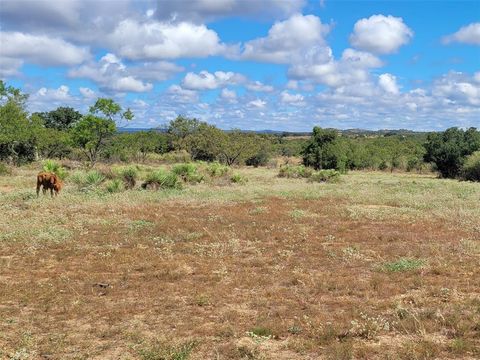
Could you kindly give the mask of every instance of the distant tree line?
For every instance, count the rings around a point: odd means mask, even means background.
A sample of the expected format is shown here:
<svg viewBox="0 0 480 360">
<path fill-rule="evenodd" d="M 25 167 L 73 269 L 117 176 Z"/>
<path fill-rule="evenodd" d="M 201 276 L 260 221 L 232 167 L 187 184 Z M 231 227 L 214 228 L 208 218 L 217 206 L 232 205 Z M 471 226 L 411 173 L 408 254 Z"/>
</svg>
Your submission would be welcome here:
<svg viewBox="0 0 480 360">
<path fill-rule="evenodd" d="M 303 136 L 295 137 L 293 133 L 264 133 L 244 132 L 240 130 L 224 131 L 211 124 L 180 115 L 160 130 L 141 131 L 131 133 L 118 131 L 117 124 L 126 123 L 135 116 L 129 109 L 124 109 L 112 99 L 98 98 L 85 115 L 69 107 L 60 107 L 52 111 L 29 114 L 26 108 L 28 97 L 19 90 L 0 81 L 0 161 L 16 164 L 20 164 L 43 158 L 67 158 L 87 161 L 92 166 L 99 161 L 128 161 L 143 162 L 152 157 L 173 156 L 185 160 L 218 161 L 228 165 L 244 164 L 254 166 L 268 165 L 276 156 L 301 157 L 304 165 L 317 169 L 335 169 L 342 172 L 357 169 L 419 171 L 434 168 L 442 177 L 480 180 L 480 132 L 474 128 L 466 129 L 450 128 L 443 132 L 417 133 L 407 131 L 387 132 L 377 135 L 371 132 L 341 132 L 337 130 L 314 127 L 311 137 Z"/>
</svg>

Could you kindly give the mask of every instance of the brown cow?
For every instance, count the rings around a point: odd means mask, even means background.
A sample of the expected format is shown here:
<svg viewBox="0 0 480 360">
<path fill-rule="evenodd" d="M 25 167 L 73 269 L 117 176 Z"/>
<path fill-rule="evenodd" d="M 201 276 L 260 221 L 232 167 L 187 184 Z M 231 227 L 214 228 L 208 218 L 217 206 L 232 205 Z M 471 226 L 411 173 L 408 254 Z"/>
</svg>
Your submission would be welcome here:
<svg viewBox="0 0 480 360">
<path fill-rule="evenodd" d="M 52 197 L 55 191 L 55 196 L 57 196 L 61 189 L 63 184 L 59 178 L 55 173 L 49 172 L 40 172 L 37 176 L 37 189 L 36 187 L 37 198 L 39 195 L 40 187 L 43 187 L 42 191 L 45 196 L 46 190 L 49 189 Z"/>
</svg>

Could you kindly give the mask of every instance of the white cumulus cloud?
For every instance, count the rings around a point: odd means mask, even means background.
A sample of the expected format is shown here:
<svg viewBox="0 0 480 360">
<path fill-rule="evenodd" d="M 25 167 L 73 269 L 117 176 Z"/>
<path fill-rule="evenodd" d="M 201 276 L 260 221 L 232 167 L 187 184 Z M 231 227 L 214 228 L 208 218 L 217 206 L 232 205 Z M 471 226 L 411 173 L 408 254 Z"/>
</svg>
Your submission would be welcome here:
<svg viewBox="0 0 480 360">
<path fill-rule="evenodd" d="M 74 65 L 82 63 L 90 58 L 90 51 L 85 47 L 79 47 L 58 38 L 54 38 L 42 35 L 29 34 L 18 32 L 8 32 L 2 31 L 0 34 L 0 47 L 2 57 L 25 60 L 42 65 Z"/>
<path fill-rule="evenodd" d="M 350 42 L 353 47 L 379 54 L 388 54 L 396 52 L 401 46 L 407 44 L 413 36 L 413 31 L 404 23 L 402 18 L 396 17 L 390 15 L 386 16 L 382 15 L 373 15 L 369 18 L 364 18 L 357 21 L 354 26 L 354 30 L 350 37 Z"/>
<path fill-rule="evenodd" d="M 228 72 L 218 71 L 211 73 L 207 71 L 202 71 L 197 74 L 192 72 L 187 73 L 182 82 L 182 87 L 187 89 L 198 90 L 211 90 L 226 86 L 231 85 L 242 83 L 246 81 L 246 79 L 243 75 L 236 73 L 232 72 Z"/>
<path fill-rule="evenodd" d="M 480 22 L 472 23 L 466 26 L 462 27 L 456 32 L 450 35 L 444 37 L 442 40 L 444 44 L 448 44 L 453 42 L 469 44 L 476 45 L 480 45 Z"/>
<path fill-rule="evenodd" d="M 330 29 L 328 25 L 322 24 L 320 19 L 313 15 L 306 15 L 296 14 L 284 21 L 276 22 L 270 29 L 267 36 L 249 41 L 244 44 L 244 49 L 241 55 L 243 59 L 277 63 L 290 63 L 297 53 L 301 53 L 306 49 L 312 46 L 316 46 L 325 44 L 324 38 Z"/>
<path fill-rule="evenodd" d="M 386 92 L 392 94 L 399 94 L 399 90 L 398 86 L 396 82 L 396 78 L 394 75 L 387 73 L 379 75 L 379 79 L 378 82 L 380 87 Z"/>
<path fill-rule="evenodd" d="M 204 25 L 196 25 L 188 22 L 174 23 L 159 22 L 150 20 L 142 23 L 132 19 L 125 19 L 119 23 L 113 32 L 108 37 L 108 42 L 116 51 L 121 56 L 131 59 L 173 59 L 183 57 L 206 57 L 212 55 L 217 55 L 226 50 L 226 46 L 220 43 L 220 40 L 216 32 L 208 28 Z"/>
</svg>

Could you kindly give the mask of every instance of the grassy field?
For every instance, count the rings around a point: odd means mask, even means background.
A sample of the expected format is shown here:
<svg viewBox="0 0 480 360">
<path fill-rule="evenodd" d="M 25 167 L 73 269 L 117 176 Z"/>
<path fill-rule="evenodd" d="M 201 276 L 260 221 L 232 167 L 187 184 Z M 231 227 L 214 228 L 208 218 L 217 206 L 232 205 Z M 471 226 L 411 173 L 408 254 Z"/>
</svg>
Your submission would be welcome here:
<svg viewBox="0 0 480 360">
<path fill-rule="evenodd" d="M 32 164 L 0 178 L 0 358 L 30 359 L 468 359 L 480 357 L 480 184 L 438 179 L 430 175 L 372 172 L 349 172 L 336 184 L 310 183 L 303 179 L 278 178 L 278 169 L 236 169 L 249 180 L 247 184 L 208 184 L 188 185 L 182 190 L 154 191 L 135 189 L 112 194 L 100 191 L 80 192 L 67 178 L 65 190 L 56 198 L 35 196 L 35 177 L 40 164 Z"/>
</svg>

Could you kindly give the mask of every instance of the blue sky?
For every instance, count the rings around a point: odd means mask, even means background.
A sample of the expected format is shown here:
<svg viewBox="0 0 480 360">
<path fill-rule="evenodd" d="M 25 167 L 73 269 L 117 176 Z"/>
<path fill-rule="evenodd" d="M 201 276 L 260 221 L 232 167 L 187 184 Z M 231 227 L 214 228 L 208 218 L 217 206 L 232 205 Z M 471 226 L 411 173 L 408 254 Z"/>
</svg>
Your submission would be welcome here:
<svg viewBox="0 0 480 360">
<path fill-rule="evenodd" d="M 480 1 L 444 1 L 226 0 L 166 0 L 154 1 L 112 0 L 108 1 L 78 0 L 3 0 L 0 6 L 0 78 L 30 94 L 29 107 L 30 111 L 48 111 L 60 106 L 71 106 L 83 112 L 99 97 L 110 97 L 133 110 L 136 116 L 130 127 L 154 127 L 162 125 L 180 114 L 199 118 L 224 128 L 306 131 L 316 126 L 341 128 L 439 130 L 452 126 L 480 126 Z"/>
</svg>

